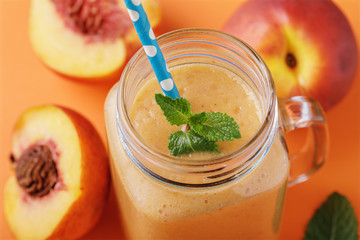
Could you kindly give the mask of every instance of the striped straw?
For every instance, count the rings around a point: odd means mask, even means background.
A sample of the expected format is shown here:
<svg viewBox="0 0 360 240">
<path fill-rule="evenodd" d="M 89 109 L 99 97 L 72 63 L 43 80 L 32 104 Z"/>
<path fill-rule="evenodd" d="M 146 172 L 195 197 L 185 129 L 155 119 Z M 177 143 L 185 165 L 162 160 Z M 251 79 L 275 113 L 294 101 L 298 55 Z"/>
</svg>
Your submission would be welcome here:
<svg viewBox="0 0 360 240">
<path fill-rule="evenodd" d="M 143 46 L 145 53 L 146 53 L 164 94 L 172 98 L 180 98 L 180 96 L 172 77 L 166 64 L 165 60 L 161 51 L 158 44 L 146 14 L 143 8 L 140 0 L 125 0 L 126 5 L 131 19 Z"/>
</svg>

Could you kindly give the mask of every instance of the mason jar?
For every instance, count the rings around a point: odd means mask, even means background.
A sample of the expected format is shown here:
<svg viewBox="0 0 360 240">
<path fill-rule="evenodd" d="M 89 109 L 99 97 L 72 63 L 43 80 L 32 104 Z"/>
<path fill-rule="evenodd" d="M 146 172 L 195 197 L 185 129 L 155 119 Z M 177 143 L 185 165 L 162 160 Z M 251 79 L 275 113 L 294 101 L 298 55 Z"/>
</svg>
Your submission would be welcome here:
<svg viewBox="0 0 360 240">
<path fill-rule="evenodd" d="M 145 52 L 141 49 L 134 55 L 125 68 L 120 79 L 109 92 L 105 105 L 105 116 L 113 182 L 126 235 L 130 239 L 277 239 L 286 189 L 290 185 L 306 180 L 310 175 L 323 164 L 328 146 L 327 127 L 322 109 L 316 101 L 305 97 L 295 97 L 287 99 L 278 99 L 270 72 L 262 59 L 252 48 L 242 41 L 223 32 L 207 29 L 182 29 L 165 34 L 157 39 L 170 71 L 185 66 L 200 65 L 223 69 L 241 80 L 247 87 L 258 104 L 259 125 L 248 139 L 227 154 L 214 154 L 207 158 L 189 157 L 175 157 L 160 151 L 154 146 L 156 138 L 147 142 L 136 129 L 130 114 L 138 93 L 155 77 Z M 282 135 L 297 128 L 309 128 L 309 139 L 296 157 L 302 155 L 312 159 L 306 170 L 296 171 L 296 175 L 289 175 L 290 164 L 288 151 Z M 148 134 L 156 136 L 162 125 L 147 130 Z M 197 89 L 199 94 L 212 96 L 213 90 Z M 183 86 L 179 89 L 180 95 L 185 91 Z M 184 74 L 184 71 L 177 71 L 177 75 Z M 220 94 L 215 100 L 220 102 Z"/>
</svg>

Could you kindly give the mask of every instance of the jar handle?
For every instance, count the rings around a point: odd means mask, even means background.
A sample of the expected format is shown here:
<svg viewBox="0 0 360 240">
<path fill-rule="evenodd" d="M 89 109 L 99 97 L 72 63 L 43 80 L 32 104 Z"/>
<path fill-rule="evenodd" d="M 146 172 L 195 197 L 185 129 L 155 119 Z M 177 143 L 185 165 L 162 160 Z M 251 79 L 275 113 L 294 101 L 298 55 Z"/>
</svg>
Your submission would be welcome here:
<svg viewBox="0 0 360 240">
<path fill-rule="evenodd" d="M 297 96 L 286 99 L 278 98 L 279 111 L 280 115 L 279 120 L 280 131 L 284 134 L 299 128 L 309 128 L 310 132 L 304 145 L 301 150 L 294 155 L 290 157 L 291 166 L 295 162 L 306 159 L 310 161 L 310 165 L 307 169 L 302 171 L 294 176 L 290 174 L 288 186 L 292 186 L 296 184 L 307 180 L 310 176 L 313 173 L 321 167 L 325 160 L 327 155 L 329 142 L 327 123 L 322 108 L 318 102 L 310 98 L 302 96 Z"/>
</svg>

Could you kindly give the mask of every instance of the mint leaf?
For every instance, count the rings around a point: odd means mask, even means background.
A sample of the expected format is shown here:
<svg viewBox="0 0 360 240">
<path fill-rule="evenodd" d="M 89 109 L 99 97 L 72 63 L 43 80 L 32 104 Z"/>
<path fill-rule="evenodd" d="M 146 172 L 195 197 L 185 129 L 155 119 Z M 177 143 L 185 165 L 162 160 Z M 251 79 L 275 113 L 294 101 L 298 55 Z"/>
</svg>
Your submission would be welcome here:
<svg viewBox="0 0 360 240">
<path fill-rule="evenodd" d="M 215 151 L 220 152 L 217 147 L 216 141 L 232 140 L 235 138 L 241 138 L 239 127 L 233 118 L 223 113 L 213 113 L 215 112 L 207 113 L 203 112 L 198 114 L 191 114 L 190 104 L 185 98 L 179 98 L 173 99 L 167 96 L 160 94 L 155 94 L 155 100 L 162 110 L 166 118 L 170 123 L 172 125 L 178 125 L 178 126 L 186 124 L 186 130 L 177 132 L 170 135 L 168 147 L 171 155 L 177 156 L 186 153 L 190 153 L 196 151 Z M 191 127 L 190 131 L 187 130 Z"/>
<path fill-rule="evenodd" d="M 185 153 L 189 153 L 197 151 L 214 151 L 219 152 L 219 151 L 215 142 L 204 138 L 196 133 L 195 131 L 191 130 L 189 132 L 185 133 L 183 131 L 179 131 L 171 134 L 169 137 L 169 142 L 168 147 L 170 150 L 170 154 L 176 156 L 178 156 Z"/>
<path fill-rule="evenodd" d="M 315 213 L 308 225 L 305 235 L 304 240 L 321 240 L 325 239 L 336 240 L 357 240 L 359 236 L 358 235 L 358 223 L 353 209 L 350 203 L 347 198 L 335 192 L 331 195 L 328 198 L 320 207 Z"/>
<path fill-rule="evenodd" d="M 239 127 L 233 118 L 224 113 L 215 112 L 211 112 L 207 113 L 203 112 L 198 114 L 193 114 L 189 119 L 189 124 L 192 129 L 200 135 L 209 140 L 214 141 L 222 141 L 226 140 L 231 141 L 234 139 L 242 138 L 239 131 Z"/>
<path fill-rule="evenodd" d="M 162 95 L 163 94 L 155 94 L 155 99 L 158 105 L 159 105 L 168 121 L 169 121 L 171 125 L 177 125 L 179 126 L 188 122 L 188 118 L 190 117 L 191 113 L 190 104 L 186 99 L 182 98 L 178 98 L 174 99 L 170 97 Z"/>
</svg>

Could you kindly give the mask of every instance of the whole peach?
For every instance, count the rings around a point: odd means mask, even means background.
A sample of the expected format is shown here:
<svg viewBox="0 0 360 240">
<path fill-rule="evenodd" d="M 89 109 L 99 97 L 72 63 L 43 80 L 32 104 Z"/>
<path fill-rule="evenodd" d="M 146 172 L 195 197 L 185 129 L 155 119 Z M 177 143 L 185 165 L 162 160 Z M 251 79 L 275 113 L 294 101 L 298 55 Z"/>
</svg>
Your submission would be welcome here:
<svg viewBox="0 0 360 240">
<path fill-rule="evenodd" d="M 349 23 L 343 13 L 331 0 L 249 0 L 239 7 L 223 28 L 224 31 L 234 35 L 245 41 L 255 49 L 265 61 L 269 68 L 275 82 L 278 97 L 287 97 L 300 94 L 311 97 L 319 101 L 326 111 L 338 103 L 346 94 L 349 90 L 355 77 L 358 58 L 358 53 L 355 38 Z"/>
</svg>

